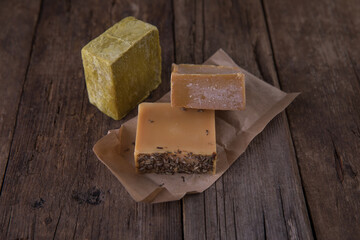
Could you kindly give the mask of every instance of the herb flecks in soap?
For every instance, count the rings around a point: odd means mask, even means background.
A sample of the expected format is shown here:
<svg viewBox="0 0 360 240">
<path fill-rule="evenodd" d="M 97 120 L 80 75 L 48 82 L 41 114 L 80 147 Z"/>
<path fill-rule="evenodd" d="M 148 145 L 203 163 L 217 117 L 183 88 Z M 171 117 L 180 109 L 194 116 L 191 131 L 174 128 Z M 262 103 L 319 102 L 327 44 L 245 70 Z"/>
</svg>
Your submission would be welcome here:
<svg viewBox="0 0 360 240">
<path fill-rule="evenodd" d="M 141 154 L 138 155 L 138 171 L 141 173 L 148 173 L 152 172 L 160 174 L 164 174 L 185 173 L 189 174 L 194 173 L 203 173 L 212 172 L 214 163 L 216 157 L 216 153 L 210 155 L 206 155 L 194 154 L 190 152 L 180 157 L 176 153 L 168 152 L 163 153 Z"/>
</svg>

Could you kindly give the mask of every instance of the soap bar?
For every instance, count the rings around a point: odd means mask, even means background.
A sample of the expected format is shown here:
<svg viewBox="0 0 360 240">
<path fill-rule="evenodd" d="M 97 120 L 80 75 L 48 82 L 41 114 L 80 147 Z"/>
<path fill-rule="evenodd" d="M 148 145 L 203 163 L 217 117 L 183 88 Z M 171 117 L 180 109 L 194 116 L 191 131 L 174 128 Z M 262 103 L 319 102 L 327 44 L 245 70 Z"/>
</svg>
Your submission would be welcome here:
<svg viewBox="0 0 360 240">
<path fill-rule="evenodd" d="M 161 82 L 161 52 L 159 40 L 159 34 L 157 28 L 154 26 L 131 17 L 127 17 L 110 28 L 102 34 L 87 44 L 81 51 L 85 75 L 87 89 L 90 102 L 107 115 L 116 120 L 120 119 L 147 97 L 148 97 L 151 91 L 158 87 Z"/>
<path fill-rule="evenodd" d="M 203 109 L 226 110 L 244 110 L 246 102 L 245 93 L 245 76 L 236 68 L 221 66 L 181 64 L 179 65 L 173 64 L 171 78 L 171 104 L 175 107 L 181 107 Z"/>
<path fill-rule="evenodd" d="M 138 117 L 136 139 L 134 156 L 137 172 L 142 173 L 155 173 L 162 174 L 185 173 L 215 173 L 216 163 L 216 146 L 215 123 L 215 115 L 213 110 L 200 110 L 171 107 L 171 103 L 141 103 L 138 108 Z"/>
</svg>

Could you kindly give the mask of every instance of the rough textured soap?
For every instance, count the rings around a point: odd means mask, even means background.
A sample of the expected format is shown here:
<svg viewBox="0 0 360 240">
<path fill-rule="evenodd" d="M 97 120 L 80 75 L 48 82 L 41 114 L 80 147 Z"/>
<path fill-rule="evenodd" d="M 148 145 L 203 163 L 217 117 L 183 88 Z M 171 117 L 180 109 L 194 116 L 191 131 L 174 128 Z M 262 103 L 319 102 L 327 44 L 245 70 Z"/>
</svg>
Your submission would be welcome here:
<svg viewBox="0 0 360 240">
<path fill-rule="evenodd" d="M 90 102 L 96 106 L 104 113 L 117 120 L 123 117 L 140 102 L 146 98 L 161 82 L 161 51 L 159 41 L 159 34 L 157 28 L 154 26 L 131 17 L 127 17 L 87 44 L 81 51 L 82 55 L 84 69 L 87 89 Z"/>
<path fill-rule="evenodd" d="M 213 110 L 204 110 L 186 109 L 175 107 L 171 107 L 170 103 L 143 103 L 139 105 L 135 150 L 134 154 L 136 170 L 140 173 L 147 173 L 151 172 L 164 174 L 183 173 L 200 173 L 215 172 L 216 154 L 215 115 Z"/>
<path fill-rule="evenodd" d="M 181 64 L 179 65 L 173 64 L 173 68 L 171 76 L 171 105 L 175 107 L 181 107 L 203 109 L 226 110 L 244 110 L 246 102 L 245 93 L 245 80 L 244 75 L 236 68 L 220 66 Z"/>
</svg>

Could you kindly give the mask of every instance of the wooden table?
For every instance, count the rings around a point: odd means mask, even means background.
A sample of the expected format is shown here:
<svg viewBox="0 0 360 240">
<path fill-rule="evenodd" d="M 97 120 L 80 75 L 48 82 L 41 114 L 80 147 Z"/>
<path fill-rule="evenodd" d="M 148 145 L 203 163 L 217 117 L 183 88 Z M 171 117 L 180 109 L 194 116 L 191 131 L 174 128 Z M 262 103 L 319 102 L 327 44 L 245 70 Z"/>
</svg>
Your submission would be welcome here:
<svg viewBox="0 0 360 240">
<path fill-rule="evenodd" d="M 0 126 L 0 239 L 257 239 L 360 239 L 360 3 L 356 0 L 283 1 L 277 0 L 201 1 L 183 0 L 163 1 L 98 1 L 1 0 L 0 5 Z M 136 109 L 121 121 L 115 121 L 104 115 L 88 102 L 80 53 L 83 46 L 119 20 L 131 15 L 156 25 L 160 31 L 163 65 L 163 82 L 149 100 L 153 102 L 169 90 L 170 67 L 172 63 L 201 63 L 221 47 L 240 65 L 257 76 L 287 92 L 303 92 L 283 113 L 278 115 L 250 145 L 247 150 L 217 182 L 202 194 L 190 195 L 179 201 L 152 205 L 134 202 L 124 188 L 105 166 L 98 161 L 92 151 L 93 144 L 110 129 L 118 128 L 122 123 L 136 115 Z"/>
</svg>

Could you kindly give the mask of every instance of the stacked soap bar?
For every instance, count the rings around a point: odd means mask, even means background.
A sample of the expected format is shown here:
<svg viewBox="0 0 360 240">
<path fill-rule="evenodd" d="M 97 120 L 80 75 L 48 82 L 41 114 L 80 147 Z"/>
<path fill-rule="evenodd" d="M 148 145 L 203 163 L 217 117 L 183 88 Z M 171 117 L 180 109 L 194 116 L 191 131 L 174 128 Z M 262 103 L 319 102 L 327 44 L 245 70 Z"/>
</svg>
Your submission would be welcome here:
<svg viewBox="0 0 360 240">
<path fill-rule="evenodd" d="M 144 103 L 139 105 L 139 110 L 135 151 L 135 165 L 138 173 L 163 173 L 167 174 L 180 173 L 199 173 L 216 172 L 216 142 L 214 110 L 241 110 L 245 108 L 245 82 L 244 75 L 236 68 L 206 65 L 173 64 L 173 69 L 171 77 L 171 103 Z"/>
<path fill-rule="evenodd" d="M 200 173 L 215 172 L 216 158 L 215 118 L 213 110 L 205 110 L 187 109 L 176 107 L 171 107 L 170 103 L 143 103 L 139 104 L 135 151 L 134 155 L 136 168 L 139 173 L 160 173 L 164 174 L 183 173 Z"/>
<path fill-rule="evenodd" d="M 236 68 L 220 66 L 181 64 L 179 65 L 173 64 L 173 68 L 171 76 L 171 105 L 175 107 L 181 107 L 203 109 L 228 110 L 244 110 L 246 101 L 245 94 L 245 81 L 244 74 L 242 73 Z"/>
<path fill-rule="evenodd" d="M 90 102 L 96 106 L 104 113 L 116 120 L 120 119 L 147 97 L 152 90 L 156 88 L 161 82 L 161 51 L 159 41 L 159 34 L 156 27 L 147 23 L 138 20 L 132 17 L 127 17 L 110 28 L 98 37 L 93 40 L 84 47 L 81 52 L 84 66 L 87 90 Z"/>
</svg>

